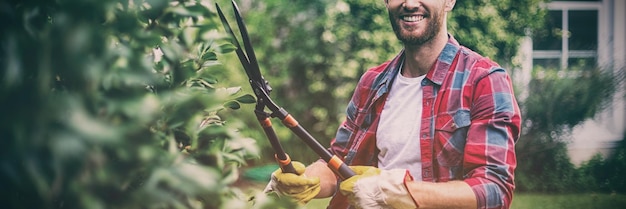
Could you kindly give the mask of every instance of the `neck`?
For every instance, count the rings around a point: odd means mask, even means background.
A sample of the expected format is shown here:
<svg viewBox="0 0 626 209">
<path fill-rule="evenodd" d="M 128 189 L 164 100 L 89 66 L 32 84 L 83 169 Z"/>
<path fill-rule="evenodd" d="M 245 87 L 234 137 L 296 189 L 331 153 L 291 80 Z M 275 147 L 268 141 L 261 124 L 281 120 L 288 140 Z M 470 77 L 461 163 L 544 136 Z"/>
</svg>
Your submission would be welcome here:
<svg viewBox="0 0 626 209">
<path fill-rule="evenodd" d="M 447 43 L 448 41 L 448 35 L 445 31 L 437 35 L 430 41 L 426 43 L 419 45 L 405 45 L 405 59 L 403 67 L 401 72 L 403 76 L 408 77 L 418 77 L 427 73 L 432 67 L 438 58 L 439 55 Z"/>
</svg>

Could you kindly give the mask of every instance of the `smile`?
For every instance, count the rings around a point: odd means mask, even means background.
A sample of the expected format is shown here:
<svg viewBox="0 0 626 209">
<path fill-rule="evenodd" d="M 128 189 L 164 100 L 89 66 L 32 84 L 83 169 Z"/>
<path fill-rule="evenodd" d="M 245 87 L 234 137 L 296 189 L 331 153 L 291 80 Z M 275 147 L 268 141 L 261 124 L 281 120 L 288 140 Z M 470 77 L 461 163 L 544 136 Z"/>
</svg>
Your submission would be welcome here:
<svg viewBox="0 0 626 209">
<path fill-rule="evenodd" d="M 418 16 L 402 16 L 402 20 L 403 20 L 407 22 L 416 22 L 420 21 L 424 19 L 424 16 L 420 15 L 416 15 Z"/>
</svg>

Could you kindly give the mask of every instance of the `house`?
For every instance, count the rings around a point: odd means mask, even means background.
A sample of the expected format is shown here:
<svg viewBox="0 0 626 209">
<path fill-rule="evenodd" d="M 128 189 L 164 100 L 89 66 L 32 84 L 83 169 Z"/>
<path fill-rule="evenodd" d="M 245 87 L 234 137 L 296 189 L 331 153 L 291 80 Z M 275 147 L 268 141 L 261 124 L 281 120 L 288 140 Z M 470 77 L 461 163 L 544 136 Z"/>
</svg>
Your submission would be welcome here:
<svg viewBox="0 0 626 209">
<path fill-rule="evenodd" d="M 599 66 L 604 70 L 611 70 L 615 72 L 624 71 L 626 62 L 626 0 L 595 0 L 561 1 L 553 0 L 545 6 L 549 9 L 548 18 L 548 34 L 533 34 L 529 32 L 521 47 L 522 70 L 512 75 L 517 85 L 526 86 L 530 80 L 533 67 L 538 66 L 566 71 L 568 67 L 575 65 Z M 606 157 L 615 143 L 624 137 L 626 112 L 626 87 L 622 85 L 618 94 L 612 98 L 612 104 L 597 117 L 589 120 L 574 128 L 572 135 L 572 141 L 568 146 L 568 151 L 573 163 L 577 165 L 589 159 L 598 152 Z M 527 96 L 527 92 L 523 92 L 520 96 L 522 100 Z"/>
</svg>

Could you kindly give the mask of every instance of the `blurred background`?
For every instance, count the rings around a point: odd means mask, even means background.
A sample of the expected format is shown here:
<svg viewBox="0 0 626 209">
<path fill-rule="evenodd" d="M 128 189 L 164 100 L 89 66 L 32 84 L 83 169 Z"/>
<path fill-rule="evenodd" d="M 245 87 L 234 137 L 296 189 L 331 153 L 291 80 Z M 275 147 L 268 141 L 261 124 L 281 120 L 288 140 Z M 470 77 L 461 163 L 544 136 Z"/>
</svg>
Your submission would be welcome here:
<svg viewBox="0 0 626 209">
<path fill-rule="evenodd" d="M 284 199 L 266 198 L 258 192 L 276 166 L 271 148 L 253 113 L 254 99 L 245 74 L 216 15 L 215 2 L 219 4 L 235 26 L 230 0 L 175 1 L 159 0 L 53 1 L 11 0 L 0 3 L 1 42 L 0 135 L 3 142 L 0 169 L 4 201 L 11 208 L 291 208 L 299 207 Z M 459 0 L 449 16 L 449 32 L 462 44 L 498 62 L 512 77 L 523 115 L 523 133 L 517 144 L 518 162 L 514 208 L 626 208 L 626 168 L 625 113 L 626 15 L 626 2 L 619 0 L 571 1 L 524 0 Z M 324 146 L 328 146 L 345 114 L 345 107 L 360 76 L 365 70 L 392 58 L 402 48 L 389 25 L 384 0 L 329 0 L 307 1 L 269 0 L 236 0 L 242 12 L 263 74 L 273 89 L 271 97 L 291 114 Z M 276 119 L 274 127 L 286 151 L 293 160 L 310 163 L 319 157 Z M 307 208 L 321 208 L 325 201 L 312 202 Z M 255 196 L 255 204 L 250 204 L 249 196 Z"/>
</svg>

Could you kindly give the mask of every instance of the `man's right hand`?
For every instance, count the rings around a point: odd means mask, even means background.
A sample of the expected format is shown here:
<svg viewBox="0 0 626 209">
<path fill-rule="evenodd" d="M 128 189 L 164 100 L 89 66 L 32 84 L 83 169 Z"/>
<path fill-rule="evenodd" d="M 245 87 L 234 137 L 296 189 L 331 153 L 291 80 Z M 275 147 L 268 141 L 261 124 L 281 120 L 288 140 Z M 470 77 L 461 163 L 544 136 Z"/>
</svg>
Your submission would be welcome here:
<svg viewBox="0 0 626 209">
<path fill-rule="evenodd" d="M 280 168 L 272 173 L 270 182 L 269 182 L 264 191 L 267 193 L 270 192 L 275 192 L 280 195 L 290 196 L 302 204 L 306 203 L 315 197 L 320 191 L 320 179 L 317 177 L 306 177 L 304 174 L 306 167 L 305 165 L 301 163 L 296 161 L 292 161 L 292 164 L 296 170 L 296 174 L 290 173 L 283 173 Z"/>
</svg>

